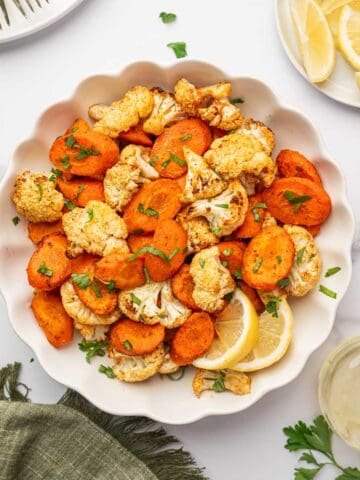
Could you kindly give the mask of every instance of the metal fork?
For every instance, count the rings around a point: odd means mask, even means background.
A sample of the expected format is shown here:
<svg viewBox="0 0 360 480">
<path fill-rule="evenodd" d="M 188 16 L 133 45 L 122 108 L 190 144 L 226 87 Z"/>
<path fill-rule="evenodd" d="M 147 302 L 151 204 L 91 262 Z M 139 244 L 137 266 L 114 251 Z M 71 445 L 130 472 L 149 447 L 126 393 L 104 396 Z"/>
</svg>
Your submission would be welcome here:
<svg viewBox="0 0 360 480">
<path fill-rule="evenodd" d="M 15 15 L 13 5 L 15 5 L 19 14 L 19 11 L 21 15 L 26 18 L 30 15 L 35 13 L 44 6 L 45 3 L 49 4 L 51 0 L 0 0 L 0 30 L 7 26 L 10 26 L 12 18 L 11 11 Z M 12 5 L 9 5 L 11 1 Z"/>
</svg>

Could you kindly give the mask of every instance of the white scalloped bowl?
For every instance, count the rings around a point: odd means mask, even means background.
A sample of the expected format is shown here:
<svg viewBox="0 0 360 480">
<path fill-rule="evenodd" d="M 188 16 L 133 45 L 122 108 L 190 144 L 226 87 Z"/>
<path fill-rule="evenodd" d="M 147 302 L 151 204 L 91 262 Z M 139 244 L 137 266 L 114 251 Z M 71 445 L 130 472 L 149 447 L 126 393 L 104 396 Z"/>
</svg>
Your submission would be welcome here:
<svg viewBox="0 0 360 480">
<path fill-rule="evenodd" d="M 0 186 L 1 215 L 0 220 L 0 287 L 6 300 L 10 321 L 18 335 L 32 348 L 45 371 L 57 381 L 79 392 L 98 407 L 112 414 L 127 415 L 141 414 L 169 424 L 187 424 L 209 415 L 234 413 L 248 408 L 268 392 L 289 383 L 300 373 L 311 353 L 323 343 L 332 329 L 337 307 L 348 286 L 351 275 L 351 246 L 354 229 L 353 217 L 346 195 L 344 178 L 339 168 L 331 158 L 314 126 L 303 114 L 280 103 L 270 88 L 260 81 L 249 77 L 232 78 L 213 66 L 201 62 L 189 61 L 167 68 L 150 63 L 134 63 L 116 76 L 94 76 L 84 80 L 69 100 L 53 105 L 42 114 L 36 125 L 33 136 L 19 145 Z M 173 382 L 158 376 L 144 383 L 128 384 L 109 379 L 97 372 L 98 364 L 107 360 L 95 359 L 88 365 L 74 340 L 72 345 L 60 350 L 53 348 L 47 341 L 33 317 L 30 306 L 33 291 L 27 282 L 25 268 L 34 247 L 27 237 L 26 222 L 22 220 L 16 228 L 10 220 L 17 214 L 10 199 L 16 174 L 26 169 L 37 171 L 49 170 L 48 150 L 55 137 L 63 132 L 76 117 L 87 117 L 88 105 L 99 102 L 108 103 L 118 98 L 134 84 L 163 87 L 171 90 L 178 79 L 184 76 L 199 86 L 227 79 L 233 84 L 233 96 L 246 98 L 242 110 L 244 114 L 263 121 L 276 133 L 276 153 L 283 148 L 297 149 L 313 160 L 333 201 L 333 211 L 316 240 L 325 268 L 336 265 L 342 268 L 340 274 L 322 281 L 330 288 L 338 292 L 338 298 L 334 300 L 315 290 L 305 297 L 290 302 L 295 316 L 294 338 L 288 353 L 278 364 L 254 375 L 251 394 L 241 397 L 228 393 L 205 392 L 199 400 L 194 396 L 191 386 L 193 374 L 190 368 L 181 382 Z"/>
</svg>

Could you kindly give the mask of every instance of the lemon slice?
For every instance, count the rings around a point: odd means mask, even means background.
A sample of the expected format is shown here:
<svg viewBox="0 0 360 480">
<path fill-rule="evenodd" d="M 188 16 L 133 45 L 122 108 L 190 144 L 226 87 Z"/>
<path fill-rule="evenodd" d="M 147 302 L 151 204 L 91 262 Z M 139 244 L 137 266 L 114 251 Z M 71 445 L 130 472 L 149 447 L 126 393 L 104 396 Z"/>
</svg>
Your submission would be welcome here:
<svg viewBox="0 0 360 480">
<path fill-rule="evenodd" d="M 330 29 L 334 37 L 334 41 L 337 47 L 338 28 L 340 15 L 342 10 L 342 6 L 348 5 L 356 9 L 360 9 L 360 0 L 323 0 L 323 2 L 320 2 L 322 10 L 326 16 Z"/>
<path fill-rule="evenodd" d="M 333 38 L 328 23 L 322 10 L 315 0 L 290 0 L 290 8 L 298 39 L 302 54 L 304 67 L 311 82 L 316 83 L 321 82 L 327 79 L 333 71 L 335 66 L 335 47 Z"/>
<path fill-rule="evenodd" d="M 360 70 L 360 11 L 347 5 L 342 8 L 339 20 L 338 33 L 338 41 L 340 49 L 344 56 L 354 69 Z"/>
<path fill-rule="evenodd" d="M 277 317 L 274 317 L 266 311 L 259 316 L 259 340 L 248 356 L 241 361 L 232 366 L 231 369 L 244 372 L 250 372 L 262 369 L 271 365 L 280 360 L 285 354 L 290 344 L 292 338 L 293 322 L 293 316 L 290 307 L 284 297 L 277 305 Z"/>
<path fill-rule="evenodd" d="M 360 90 L 360 72 L 357 72 L 356 71 L 355 76 L 356 83 Z"/>
<path fill-rule="evenodd" d="M 214 340 L 212 346 L 204 356 L 197 359 L 192 364 L 199 368 L 210 370 L 216 370 L 225 369 L 248 355 L 258 340 L 258 317 L 252 303 L 248 298 L 241 290 L 237 289 L 234 293 L 233 297 L 229 304 L 224 310 L 221 315 L 216 318 L 215 325 L 217 336 Z"/>
</svg>

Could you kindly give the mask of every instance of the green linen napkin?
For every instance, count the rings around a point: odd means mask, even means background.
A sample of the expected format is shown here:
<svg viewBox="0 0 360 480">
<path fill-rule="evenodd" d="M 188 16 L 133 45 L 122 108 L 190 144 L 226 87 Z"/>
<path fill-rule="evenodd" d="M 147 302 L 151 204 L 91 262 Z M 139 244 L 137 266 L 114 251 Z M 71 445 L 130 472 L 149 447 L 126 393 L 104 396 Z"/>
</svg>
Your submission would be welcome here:
<svg viewBox="0 0 360 480">
<path fill-rule="evenodd" d="M 31 404 L 28 399 L 29 388 L 18 382 L 20 364 L 16 363 L 0 370 L 0 480 L 83 480 L 206 480 L 202 469 L 197 467 L 192 456 L 181 448 L 170 448 L 179 441 L 174 437 L 167 434 L 163 428 L 156 427 L 155 422 L 144 417 L 116 417 L 103 412 L 92 405 L 76 392 L 68 390 L 56 405 Z"/>
</svg>

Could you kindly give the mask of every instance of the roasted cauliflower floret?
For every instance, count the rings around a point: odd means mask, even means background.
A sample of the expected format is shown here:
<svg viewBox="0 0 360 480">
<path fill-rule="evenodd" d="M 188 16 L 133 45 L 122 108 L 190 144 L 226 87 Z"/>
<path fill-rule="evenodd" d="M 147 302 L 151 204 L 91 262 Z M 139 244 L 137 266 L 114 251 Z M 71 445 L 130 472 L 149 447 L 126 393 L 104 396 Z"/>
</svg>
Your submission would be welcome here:
<svg viewBox="0 0 360 480">
<path fill-rule="evenodd" d="M 205 218 L 201 217 L 193 218 L 188 218 L 189 206 L 179 212 L 176 219 L 180 222 L 187 234 L 187 245 L 188 253 L 198 252 L 199 251 L 212 246 L 219 242 L 219 238 L 212 232 L 210 226 L 208 222 Z"/>
<path fill-rule="evenodd" d="M 190 268 L 190 273 L 194 282 L 193 298 L 197 306 L 201 309 L 211 313 L 223 309 L 225 305 L 224 296 L 229 293 L 235 290 L 236 286 L 234 281 L 228 269 L 223 266 L 219 258 L 220 252 L 216 246 L 211 248 L 203 250 L 195 255 L 192 260 Z"/>
<path fill-rule="evenodd" d="M 248 207 L 248 200 L 246 192 L 240 181 L 234 180 L 228 184 L 227 188 L 219 195 L 210 199 L 204 200 L 199 200 L 191 204 L 188 210 L 188 218 L 204 217 L 208 220 L 212 232 L 219 236 L 230 235 L 236 229 L 243 224 Z"/>
<path fill-rule="evenodd" d="M 167 375 L 172 374 L 177 372 L 181 367 L 177 364 L 171 359 L 170 351 L 169 351 L 165 347 L 165 354 L 163 363 L 159 369 L 159 373 L 162 375 Z"/>
<path fill-rule="evenodd" d="M 294 262 L 289 276 L 290 282 L 288 286 L 286 287 L 290 295 L 298 297 L 306 295 L 311 289 L 313 289 L 319 280 L 321 272 L 322 264 L 321 259 L 312 236 L 305 228 L 294 225 L 284 225 L 284 229 L 289 235 L 295 247 L 296 253 Z"/>
<path fill-rule="evenodd" d="M 177 299 L 173 295 L 170 284 L 170 281 L 166 281 L 163 286 L 161 290 L 161 307 L 166 313 L 160 317 L 160 323 L 165 327 L 170 329 L 172 328 L 176 328 L 183 324 L 186 320 L 191 314 L 191 310 L 185 306 Z"/>
<path fill-rule="evenodd" d="M 199 108 L 198 113 L 201 119 L 206 122 L 211 126 L 219 128 L 227 131 L 235 129 L 241 125 L 243 121 L 243 117 L 238 108 L 234 105 L 230 103 L 228 99 L 214 99 L 210 105 L 206 107 Z"/>
<path fill-rule="evenodd" d="M 75 292 L 74 288 L 71 281 L 66 281 L 61 287 L 60 292 L 64 308 L 68 315 L 75 320 L 75 324 L 90 325 L 90 326 L 109 325 L 113 323 L 119 319 L 121 314 L 117 308 L 109 314 L 105 315 L 100 315 L 93 312 L 85 305 L 81 301 Z M 91 332 L 89 329 L 87 333 Z"/>
<path fill-rule="evenodd" d="M 252 135 L 233 133 L 213 141 L 209 149 L 204 156 L 211 168 L 213 169 L 226 180 L 230 180 L 244 176 L 252 178 L 254 182 L 259 183 L 268 188 L 275 178 L 276 170 L 276 166 L 272 159 L 264 151 L 261 142 Z"/>
<path fill-rule="evenodd" d="M 201 393 L 206 390 L 212 390 L 218 393 L 228 390 L 238 395 L 250 394 L 251 390 L 251 378 L 246 373 L 233 371 L 228 369 L 219 371 L 214 371 L 199 369 L 197 369 L 192 385 L 194 393 L 196 396 L 200 397 Z"/>
<path fill-rule="evenodd" d="M 123 252 L 128 252 L 128 247 L 125 239 L 128 234 L 125 222 L 111 207 L 100 201 L 93 200 L 87 203 L 86 208 L 77 208 L 63 215 L 63 227 L 69 243 L 68 252 L 68 256 L 75 257 L 85 251 L 96 255 L 103 256 L 108 254 L 115 250 Z"/>
<path fill-rule="evenodd" d="M 249 135 L 253 135 L 256 139 L 260 141 L 265 152 L 270 157 L 275 145 L 275 138 L 273 132 L 263 123 L 259 121 L 248 118 L 244 118 L 242 125 L 236 129 L 234 133 Z"/>
<path fill-rule="evenodd" d="M 125 147 L 121 152 L 120 157 L 120 163 L 134 166 L 140 169 L 141 173 L 142 181 L 143 183 L 145 178 L 151 180 L 159 178 L 159 174 L 155 168 L 150 164 L 151 160 L 150 156 L 151 148 L 144 147 L 139 145 L 130 144 Z"/>
<path fill-rule="evenodd" d="M 163 283 L 152 282 L 154 283 L 144 285 L 131 290 L 122 291 L 119 295 L 119 304 L 120 310 L 132 320 L 139 321 L 149 324 L 153 324 L 160 323 L 161 317 L 166 315 L 164 308 L 158 306 L 158 301 L 163 284 Z"/>
<path fill-rule="evenodd" d="M 276 220 L 269 212 L 265 211 L 264 219 L 262 224 L 262 228 L 265 228 L 271 226 L 275 226 L 277 225 L 277 221 Z"/>
<path fill-rule="evenodd" d="M 114 102 L 107 108 L 103 105 L 94 105 L 89 108 L 89 116 L 93 118 L 97 119 L 93 129 L 109 136 L 113 138 L 118 137 L 119 133 L 125 131 L 138 124 L 140 120 L 149 116 L 153 110 L 154 104 L 154 100 L 152 92 L 148 88 L 141 86 L 135 86 L 127 92 L 121 100 Z"/>
<path fill-rule="evenodd" d="M 50 181 L 47 175 L 43 173 L 30 173 L 30 171 L 26 171 L 16 177 L 15 188 L 12 198 L 18 212 L 31 222 L 53 222 L 60 219 L 62 215 L 62 211 L 64 204 L 64 198 L 62 194 L 55 189 L 55 183 Z"/>
<path fill-rule="evenodd" d="M 150 115 L 143 123 L 143 127 L 144 131 L 155 135 L 159 135 L 163 132 L 165 127 L 175 122 L 185 119 L 187 116 L 183 109 L 176 101 L 173 94 L 164 91 L 158 88 L 152 89 L 154 102 L 154 106 Z"/>
<path fill-rule="evenodd" d="M 120 353 L 113 350 L 110 351 L 110 356 L 114 359 L 116 363 L 112 368 L 114 373 L 118 379 L 127 382 L 138 382 L 143 381 L 158 373 L 164 361 L 165 353 L 163 344 L 160 344 L 154 351 L 149 354 L 138 356 L 131 356 Z"/>
<path fill-rule="evenodd" d="M 103 341 L 105 340 L 110 327 L 107 325 L 88 325 L 80 323 L 75 320 L 74 326 L 85 339 L 87 341 Z"/>
<path fill-rule="evenodd" d="M 188 168 L 185 187 L 179 199 L 184 203 L 191 203 L 197 200 L 216 196 L 226 188 L 227 184 L 220 177 L 217 173 L 210 169 L 205 160 L 187 147 L 184 147 L 183 149 Z"/>
</svg>

